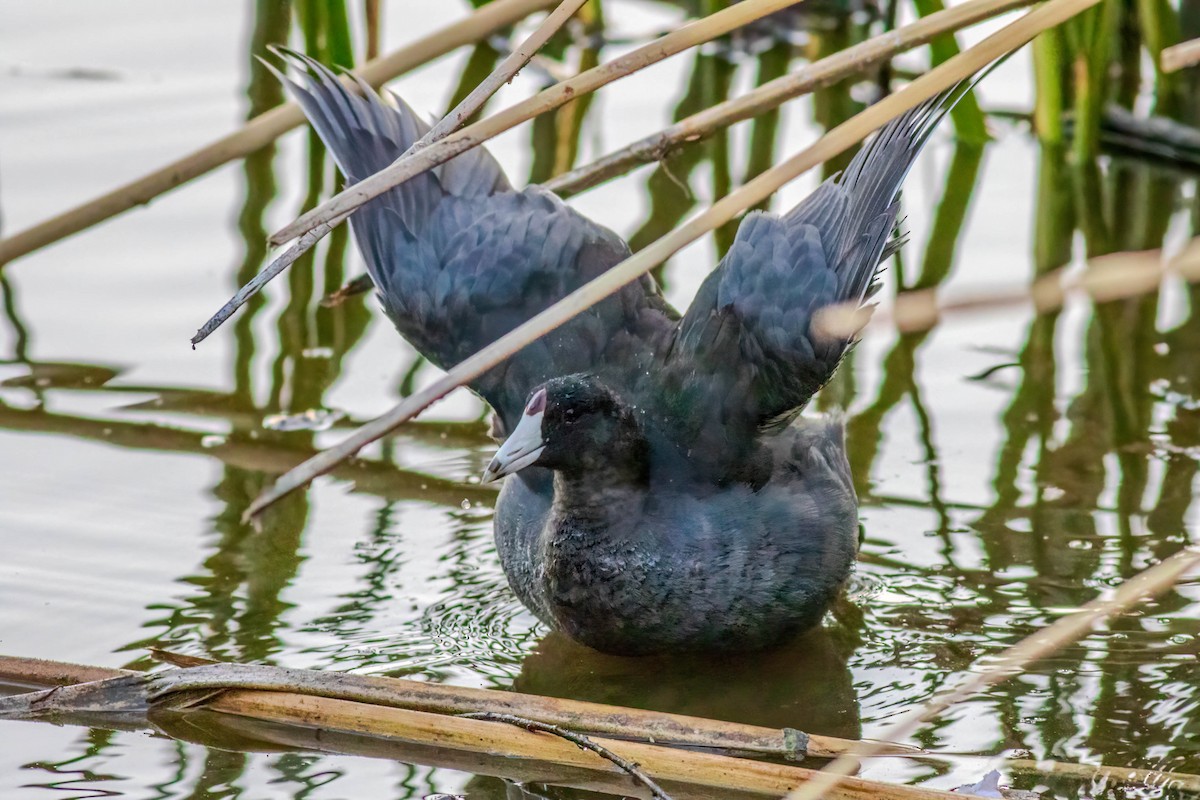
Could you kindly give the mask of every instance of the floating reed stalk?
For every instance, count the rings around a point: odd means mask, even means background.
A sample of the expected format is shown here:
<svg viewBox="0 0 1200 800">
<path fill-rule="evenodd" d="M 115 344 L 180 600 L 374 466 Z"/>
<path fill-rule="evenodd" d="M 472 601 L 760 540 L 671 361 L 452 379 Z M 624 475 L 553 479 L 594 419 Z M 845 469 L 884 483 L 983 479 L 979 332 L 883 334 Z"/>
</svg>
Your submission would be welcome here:
<svg viewBox="0 0 1200 800">
<path fill-rule="evenodd" d="M 13 718 L 70 713 L 74 711 L 143 713 L 159 700 L 170 707 L 172 697 L 194 697 L 197 690 L 205 693 L 202 700 L 187 700 L 185 706 L 337 733 L 363 735 L 438 748 L 552 763 L 567 767 L 606 772 L 618 769 L 612 763 L 561 739 L 543 737 L 508 725 L 375 704 L 375 700 L 395 701 L 393 686 L 410 681 L 245 665 L 216 664 L 149 675 L 34 660 L 0 657 L 0 679 L 59 688 L 0 700 L 0 709 Z M 639 766 L 657 780 L 698 789 L 776 795 L 789 791 L 788 800 L 864 800 L 883 796 L 895 800 L 949 800 L 951 793 L 849 777 L 862 760 L 889 745 L 862 741 L 821 772 L 609 739 L 593 739 L 594 743 Z M 989 686 L 996 685 L 1089 633 L 1097 624 L 1171 588 L 1186 573 L 1200 564 L 1200 548 L 1187 548 L 1124 582 L 1106 597 L 1098 598 L 981 664 L 954 686 L 900 717 L 886 730 L 889 738 L 907 737 L 918 725 Z M 525 702 L 505 693 L 417 684 L 417 693 L 437 689 L 475 705 L 481 697 L 508 705 Z M 596 709 L 630 715 L 629 720 L 652 713 L 526 695 L 534 705 Z M 359 692 L 357 701 L 294 693 L 292 687 L 309 683 L 328 690 Z M 628 735 L 624 717 L 608 717 Z M 436 698 L 442 709 L 457 712 L 464 706 L 445 707 L 445 698 Z"/>
<path fill-rule="evenodd" d="M 1171 588 L 1186 573 L 1200 564 L 1200 548 L 1186 547 L 1169 558 L 1125 581 L 1106 597 L 1099 597 L 1081 608 L 1023 639 L 997 656 L 987 658 L 955 685 L 935 695 L 920 706 L 902 715 L 885 728 L 884 737 L 897 740 L 908 737 L 922 724 L 986 688 L 1019 674 L 1031 664 L 1050 655 L 1091 632 L 1097 624 Z M 814 800 L 835 796 L 839 785 L 858 769 L 863 754 L 872 755 L 872 743 L 865 741 L 858 751 L 841 756 L 822 769 L 818 777 L 789 794 L 787 800 Z"/>
<path fill-rule="evenodd" d="M 94 225 L 137 206 L 146 204 L 156 197 L 230 161 L 246 156 L 306 121 L 297 104 L 287 103 L 255 117 L 239 130 L 163 167 L 94 199 L 0 241 L 0 270 L 8 262 Z M 555 0 L 493 0 L 462 20 L 447 26 L 380 59 L 366 63 L 357 72 L 366 83 L 375 87 L 464 45 L 480 41 L 535 12 L 554 5 Z"/>
<path fill-rule="evenodd" d="M 291 692 L 233 688 L 186 707 L 190 710 L 210 711 L 284 725 L 320 730 L 327 749 L 329 735 L 348 734 L 428 747 L 438 759 L 454 752 L 505 758 L 516 769 L 548 764 L 557 766 L 545 780 L 554 783 L 564 767 L 594 773 L 624 776 L 612 763 L 561 738 L 531 732 L 501 723 Z M 147 712 L 147 689 L 163 678 L 177 674 L 185 686 L 190 669 L 147 675 L 29 659 L 0 657 L 0 679 L 35 685 L 61 687 L 52 692 L 0 698 L 8 713 L 19 707 L 35 708 L 34 718 L 46 712 L 52 718 L 85 709 L 94 725 L 97 714 L 110 710 L 126 715 Z M 593 736 L 591 741 L 634 763 L 658 781 L 712 797 L 727 793 L 779 797 L 817 775 L 815 770 Z M 833 800 L 870 800 L 884 796 L 893 800 L 954 800 L 956 795 L 942 791 L 855 778 L 830 795 Z M 653 712 L 608 708 L 615 712 L 652 716 Z M 364 677 L 333 673 L 311 673 L 329 678 Z M 536 698 L 549 703 L 576 705 L 571 701 Z M 490 692 L 503 704 L 506 692 Z M 83 676 L 97 683 L 76 683 Z M 172 695 L 167 697 L 163 709 L 169 710 Z M 213 665 L 248 669 L 247 665 Z M 705 720 L 706 724 L 729 725 Z"/>
<path fill-rule="evenodd" d="M 492 95 L 511 80 L 580 7 L 586 0 L 562 0 L 553 12 L 472 91 L 404 153 L 399 160 L 418 152 L 449 135 L 482 109 Z M 297 260 L 335 227 L 346 220 L 352 212 L 345 212 L 331 220 L 323 222 L 307 232 L 245 285 L 204 324 L 190 340 L 193 348 L 218 328 L 265 285 Z"/>
<path fill-rule="evenodd" d="M 910 24 L 856 44 L 764 84 L 736 98 L 719 103 L 593 162 L 562 174 L 545 183 L 545 187 L 563 196 L 573 195 L 623 174 L 640 165 L 661 160 L 677 148 L 707 137 L 721 129 L 772 110 L 787 101 L 825 87 L 884 62 L 898 54 L 928 43 L 935 38 L 1030 4 L 1034 0 L 970 0 L 919 19 Z"/>
<path fill-rule="evenodd" d="M 810 734 L 792 729 L 779 729 L 521 693 L 445 685 L 397 678 L 215 662 L 160 652 L 161 659 L 189 669 L 164 673 L 173 681 L 172 692 L 229 687 L 298 694 L 446 715 L 492 712 L 532 719 L 582 733 L 674 746 L 698 747 L 732 752 L 793 759 L 809 757 L 832 758 L 860 746 L 860 741 Z M 49 684 L 80 683 L 114 677 L 100 674 L 81 679 L 71 665 L 0 656 L 0 680 Z M 905 744 L 884 744 L 883 755 L 917 755 L 923 751 Z"/>
<path fill-rule="evenodd" d="M 395 186 L 456 156 L 538 115 L 554 110 L 581 95 L 591 92 L 678 53 L 709 41 L 802 0 L 745 0 L 737 4 L 690 23 L 607 63 L 581 73 L 447 137 L 435 145 L 399 159 L 388 167 L 344 190 L 275 233 L 270 238 L 271 244 L 280 245 L 298 237 L 324 223 L 328 224 Z"/>
<path fill-rule="evenodd" d="M 887 121 L 952 87 L 995 60 L 1027 43 L 1031 38 L 1095 4 L 1098 0 L 1050 0 L 1017 20 L 830 131 L 816 143 L 771 170 L 750 181 L 674 231 L 651 244 L 459 364 L 427 388 L 412 395 L 384 415 L 367 424 L 346 439 L 282 476 L 274 486 L 251 503 L 246 515 L 251 518 L 293 490 L 298 489 L 417 414 L 444 395 L 494 366 L 505 358 L 666 260 L 676 251 L 763 200 L 792 179 L 855 144 Z"/>
</svg>

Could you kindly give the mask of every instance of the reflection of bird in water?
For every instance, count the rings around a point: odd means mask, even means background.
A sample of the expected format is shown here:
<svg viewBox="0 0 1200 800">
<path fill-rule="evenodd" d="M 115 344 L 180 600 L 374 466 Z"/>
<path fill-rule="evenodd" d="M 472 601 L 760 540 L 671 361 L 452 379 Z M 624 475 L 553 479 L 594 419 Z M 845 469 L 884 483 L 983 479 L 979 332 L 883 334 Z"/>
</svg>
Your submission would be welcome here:
<svg viewBox="0 0 1200 800">
<path fill-rule="evenodd" d="M 630 658 L 599 653 L 555 632 L 545 637 L 526 659 L 511 688 L 517 692 L 646 709 L 775 728 L 786 728 L 855 740 L 861 738 L 860 711 L 847 658 L 850 647 L 841 645 L 825 628 L 818 628 L 781 648 L 755 653 L 683 654 Z M 536 787 L 477 775 L 463 788 L 466 796 L 480 800 L 536 800 L 581 796 L 578 790 L 561 791 L 551 787 Z M 828 762 L 816 760 L 810 765 L 818 768 Z"/>
<path fill-rule="evenodd" d="M 757 653 L 686 654 L 631 658 L 604 654 L 576 644 L 560 634 L 550 634 L 539 643 L 537 650 L 526 658 L 512 687 L 514 691 L 717 719 L 772 728 L 788 727 L 812 733 L 858 740 L 861 732 L 858 703 L 844 648 L 839 647 L 826 629 L 818 628 L 782 647 Z"/>
<path fill-rule="evenodd" d="M 883 129 L 836 180 L 828 181 L 785 216 L 751 213 L 741 224 L 733 246 L 682 317 L 667 304 L 650 278 L 635 281 L 476 379 L 470 386 L 493 407 L 504 442 L 484 478 L 506 477 L 494 518 L 497 549 L 512 590 L 548 625 L 597 650 L 626 653 L 757 648 L 781 643 L 816 624 L 840 590 L 855 558 L 857 509 L 839 420 L 792 420 L 835 370 L 851 341 L 815 331 L 812 318 L 823 306 L 865 299 L 881 259 L 893 250 L 899 186 L 946 104 L 944 96 L 910 112 Z M 378 197 L 352 217 L 355 233 L 384 309 L 402 334 L 432 362 L 444 368 L 461 361 L 629 255 L 627 244 L 538 186 L 515 192 L 491 156 L 479 147 Z M 367 87 L 356 97 L 320 65 L 305 59 L 303 85 L 292 84 L 300 104 L 352 183 L 390 164 L 428 129 L 407 106 L 386 107 Z"/>
</svg>

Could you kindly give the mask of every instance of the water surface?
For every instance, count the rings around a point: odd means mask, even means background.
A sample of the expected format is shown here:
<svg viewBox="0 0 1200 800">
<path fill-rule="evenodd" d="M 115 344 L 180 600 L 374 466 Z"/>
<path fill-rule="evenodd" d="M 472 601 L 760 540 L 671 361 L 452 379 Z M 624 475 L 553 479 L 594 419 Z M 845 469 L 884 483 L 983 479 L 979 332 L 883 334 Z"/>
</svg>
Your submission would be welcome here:
<svg viewBox="0 0 1200 800">
<path fill-rule="evenodd" d="M 318 299 L 363 269 L 344 233 L 332 239 L 193 353 L 187 337 L 264 259 L 263 236 L 336 186 L 332 168 L 301 131 L 245 161 L 231 164 L 142 208 L 17 262 L 3 272 L 0 361 L 0 652 L 140 670 L 149 645 L 221 659 L 363 672 L 574 697 L 847 736 L 868 736 L 988 655 L 1062 616 L 1189 541 L 1198 517 L 1193 499 L 1200 448 L 1200 331 L 1191 315 L 1197 291 L 1172 285 L 1160 295 L 1036 317 L 1024 311 L 947 323 L 928 334 L 870 336 L 816 405 L 848 410 L 851 458 L 862 503 L 863 552 L 850 599 L 821 631 L 777 653 L 736 658 L 631 660 L 600 656 L 547 633 L 507 590 L 491 541 L 492 490 L 476 480 L 492 451 L 479 401 L 462 391 L 271 514 L 260 532 L 239 523 L 246 505 L 281 472 L 436 377 L 395 334 L 369 298 L 323 309 Z M 197 147 L 279 100 L 278 89 L 250 58 L 267 41 L 306 43 L 285 5 L 123 0 L 100 4 L 0 1 L 0 208 L 9 234 Z M 1160 165 L 1111 156 L 1080 166 L 1035 143 L 1022 123 L 995 118 L 987 147 L 958 144 L 945 124 L 911 174 L 904 199 L 911 244 L 885 274 L 885 289 L 1011 284 L 1106 251 L 1179 246 L 1195 228 L 1195 179 Z M 917 741 L 956 759 L 871 764 L 865 775 L 943 787 L 977 780 L 999 754 L 1200 773 L 1196 672 L 1200 587 L 1194 580 L 924 728 Z M 399 762 L 299 753 L 248 753 L 120 731 L 0 721 L 0 797 L 407 798 L 442 790 L 501 796 L 501 781 Z M 542 179 L 668 124 L 676 111 L 743 90 L 788 62 L 786 46 L 758 39 L 745 50 L 682 55 L 599 95 L 595 102 L 501 136 L 492 148 L 515 181 Z M 572 200 L 579 209 L 642 244 L 763 164 L 801 148 L 865 96 L 861 85 L 793 103 L 774 128 L 750 125 Z M 602 53 L 566 47 L 567 68 L 612 55 L 683 18 L 668 6 L 613 0 Z M 491 53 L 460 51 L 393 84 L 416 107 L 438 114 Z M 457 4 L 386 3 L 385 50 L 467 12 Z M 728 230 L 679 253 L 663 276 L 673 302 L 685 304 L 728 240 Z M 990 77 L 980 93 L 985 107 L 1028 107 L 1028 63 L 1018 56 Z M 796 46 L 811 54 L 862 34 L 852 20 Z M 543 86 L 547 76 L 531 68 L 499 96 L 505 104 Z M 326 430 L 277 431 L 279 416 L 311 411 Z M 789 186 L 773 205 L 786 208 L 816 185 L 817 174 Z M 1051 787 L 1062 797 L 1110 790 L 1063 782 Z M 356 53 L 363 53 L 359 7 L 349 12 Z M 1013 776 L 1018 786 L 1043 786 L 1035 776 Z"/>
</svg>

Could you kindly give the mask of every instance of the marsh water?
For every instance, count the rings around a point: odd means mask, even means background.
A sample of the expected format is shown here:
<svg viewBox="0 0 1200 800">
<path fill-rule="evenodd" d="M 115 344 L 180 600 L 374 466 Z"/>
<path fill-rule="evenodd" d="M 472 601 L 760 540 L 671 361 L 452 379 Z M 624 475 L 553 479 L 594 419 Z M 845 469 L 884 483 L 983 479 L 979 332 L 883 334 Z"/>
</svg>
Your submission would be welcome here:
<svg viewBox="0 0 1200 800">
<path fill-rule="evenodd" d="M 229 660 L 397 676 L 593 700 L 850 737 L 868 736 L 988 655 L 1053 621 L 1194 539 L 1200 432 L 1200 327 L 1192 316 L 1200 292 L 1171 283 L 1158 295 L 1036 316 L 1029 310 L 948 319 L 928 334 L 871 333 L 810 411 L 848 414 L 850 456 L 862 505 L 862 555 L 846 602 L 821 630 L 777 652 L 715 658 L 625 659 L 602 656 L 547 633 L 507 589 L 490 537 L 494 491 L 477 480 L 492 451 L 482 404 L 463 390 L 268 515 L 261 531 L 240 523 L 245 506 L 280 473 L 437 376 L 395 333 L 368 296 L 327 309 L 318 301 L 363 268 L 344 228 L 193 352 L 187 338 L 266 258 L 265 235 L 337 187 L 333 168 L 305 130 L 85 233 L 8 265 L 0 279 L 0 653 L 149 670 L 148 646 Z M 118 1 L 0 0 L 0 210 L 7 235 L 190 151 L 281 100 L 279 86 L 253 59 L 266 43 L 289 41 L 329 60 L 347 38 L 313 4 Z M 1113 153 L 1083 164 L 1035 141 L 1019 114 L 992 117 L 990 143 L 963 143 L 946 121 L 907 181 L 903 211 L 911 242 L 884 275 L 883 303 L 899 288 L 1016 286 L 1050 270 L 1114 250 L 1181 247 L 1196 228 L 1196 178 L 1176 166 Z M 977 780 L 1000 755 L 1200 773 L 1200 580 L 1194 579 L 923 728 L 915 741 L 945 758 L 870 763 L 864 775 L 945 788 Z M 0 798 L 417 798 L 435 791 L 504 797 L 502 780 L 396 760 L 266 751 L 235 735 L 192 743 L 131 731 L 0 721 Z M 539 180 L 603 154 L 704 105 L 861 36 L 870 21 L 856 15 L 817 21 L 786 43 L 771 29 L 675 58 L 497 140 L 492 148 L 514 181 Z M 870 97 L 875 77 L 793 102 L 781 116 L 746 125 L 571 200 L 582 211 L 643 245 L 756 170 L 803 147 Z M 606 59 L 681 22 L 681 8 L 635 0 L 609 0 L 600 36 L 550 53 L 567 72 Z M 496 42 L 455 52 L 391 84 L 415 107 L 436 115 L 496 61 Z M 384 3 L 384 52 L 469 13 L 465 3 Z M 728 229 L 677 254 L 662 273 L 669 298 L 684 306 L 729 239 Z M 1028 111 L 1032 94 L 1028 57 L 1020 53 L 987 78 L 978 94 L 985 109 Z M 1065 796 L 1158 797 L 1164 790 L 1010 775 L 1011 784 Z M 497 98 L 504 105 L 547 84 L 546 67 L 533 65 Z M 788 208 L 822 177 L 810 173 L 773 200 Z M 361 7 L 348 13 L 351 50 L 363 60 Z M 923 53 L 898 59 L 896 73 L 924 68 Z"/>
</svg>

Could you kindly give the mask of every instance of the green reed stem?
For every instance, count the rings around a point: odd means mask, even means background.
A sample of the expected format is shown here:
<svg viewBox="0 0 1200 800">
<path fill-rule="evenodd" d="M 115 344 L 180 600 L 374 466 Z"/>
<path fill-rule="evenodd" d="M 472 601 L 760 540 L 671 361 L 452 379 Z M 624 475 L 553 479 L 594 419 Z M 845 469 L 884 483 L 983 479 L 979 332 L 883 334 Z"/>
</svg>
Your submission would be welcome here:
<svg viewBox="0 0 1200 800">
<path fill-rule="evenodd" d="M 1073 145 L 1074 157 L 1081 162 L 1094 158 L 1099 148 L 1099 134 L 1101 117 L 1108 87 L 1105 74 L 1112 56 L 1119 11 L 1119 0 L 1104 0 L 1101 4 L 1085 12 L 1064 27 L 1071 50 L 1071 69 L 1074 82 L 1074 99 L 1075 127 Z"/>
<path fill-rule="evenodd" d="M 1064 79 L 1064 59 L 1065 43 L 1062 33 L 1055 28 L 1040 34 L 1033 42 L 1032 47 L 1036 94 L 1034 110 L 1034 128 L 1039 139 L 1046 144 L 1058 144 L 1064 140 L 1063 115 L 1065 104 Z"/>
<path fill-rule="evenodd" d="M 1156 81 L 1156 112 L 1162 114 L 1170 114 L 1176 111 L 1179 99 L 1178 92 L 1178 75 L 1163 71 L 1161 61 L 1161 55 L 1164 48 L 1178 42 L 1182 37 L 1179 17 L 1174 7 L 1164 0 L 1136 0 L 1136 9 L 1143 43 L 1150 56 L 1154 66 Z"/>
</svg>

